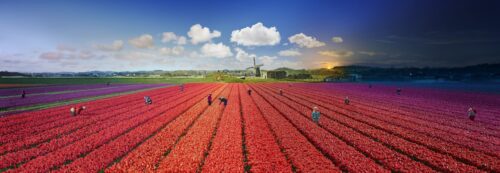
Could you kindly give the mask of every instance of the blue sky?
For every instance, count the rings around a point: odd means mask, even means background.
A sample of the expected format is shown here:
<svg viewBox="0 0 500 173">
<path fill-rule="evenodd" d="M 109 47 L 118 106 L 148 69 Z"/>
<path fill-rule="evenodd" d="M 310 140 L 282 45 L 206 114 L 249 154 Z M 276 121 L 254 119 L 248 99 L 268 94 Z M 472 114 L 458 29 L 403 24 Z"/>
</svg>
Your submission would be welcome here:
<svg viewBox="0 0 500 173">
<path fill-rule="evenodd" d="M 284 66 L 295 68 L 313 68 L 355 64 L 392 67 L 422 66 L 459 66 L 483 63 L 499 63 L 500 54 L 497 50 L 500 45 L 499 3 L 495 1 L 446 1 L 416 0 L 400 1 L 392 0 L 370 1 L 285 0 L 271 1 L 45 1 L 5 0 L 0 2 L 0 70 L 31 72 L 82 71 L 101 70 L 126 71 L 132 70 L 227 69 L 241 69 L 251 65 L 251 59 L 255 57 L 259 63 L 263 63 L 266 70 Z"/>
</svg>

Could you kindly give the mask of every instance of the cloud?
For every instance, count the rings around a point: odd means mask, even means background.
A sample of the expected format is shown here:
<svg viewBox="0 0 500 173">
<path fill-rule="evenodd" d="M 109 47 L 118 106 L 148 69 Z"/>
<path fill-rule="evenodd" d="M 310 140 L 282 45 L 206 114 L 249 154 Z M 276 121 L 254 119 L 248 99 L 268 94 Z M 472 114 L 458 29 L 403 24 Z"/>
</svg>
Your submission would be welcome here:
<svg viewBox="0 0 500 173">
<path fill-rule="evenodd" d="M 215 44 L 213 43 L 207 43 L 203 45 L 200 50 L 202 54 L 203 57 L 210 57 L 223 58 L 228 57 L 233 55 L 230 48 L 222 43 Z"/>
<path fill-rule="evenodd" d="M 353 53 L 355 52 L 349 51 L 338 51 L 332 50 L 329 50 L 325 51 L 320 51 L 317 53 L 323 56 L 334 57 L 349 57 L 355 54 Z"/>
<path fill-rule="evenodd" d="M 337 43 L 342 43 L 343 42 L 343 38 L 341 37 L 332 37 L 331 41 L 332 39 L 332 42 Z"/>
<path fill-rule="evenodd" d="M 125 43 L 121 40 L 115 40 L 111 45 L 108 45 L 102 44 L 95 45 L 93 46 L 99 50 L 104 51 L 119 51 L 123 48 L 124 44 Z"/>
<path fill-rule="evenodd" d="M 75 49 L 75 50 L 71 52 L 58 50 L 59 51 L 45 52 L 40 54 L 39 57 L 41 59 L 50 61 L 54 62 L 59 61 L 81 60 L 86 60 L 97 57 L 92 51 L 87 50 L 83 50 L 79 51 Z"/>
<path fill-rule="evenodd" d="M 268 65 L 273 63 L 277 58 L 278 57 L 272 56 L 260 56 L 262 57 L 258 57 L 259 61 L 264 64 L 268 64 Z"/>
<path fill-rule="evenodd" d="M 269 28 L 265 26 L 261 23 L 260 22 L 255 24 L 250 27 L 246 27 L 242 29 L 232 31 L 231 38 L 231 42 L 235 42 L 239 45 L 248 46 L 259 46 L 274 45 L 279 44 L 280 40 L 280 34 L 277 30 L 276 27 L 271 27 Z"/>
<path fill-rule="evenodd" d="M 138 37 L 134 38 L 133 38 L 129 40 L 129 44 L 137 48 L 150 48 L 154 47 L 154 44 L 152 35 L 148 34 L 144 34 Z"/>
<path fill-rule="evenodd" d="M 192 26 L 187 34 L 191 39 L 191 43 L 194 44 L 196 44 L 211 41 L 211 39 L 216 38 L 221 36 L 221 34 L 219 31 L 215 30 L 212 31 L 212 33 L 208 27 L 203 27 L 199 24 L 196 24 Z"/>
<path fill-rule="evenodd" d="M 299 45 L 300 47 L 304 47 L 311 48 L 325 46 L 325 43 L 318 41 L 316 38 L 308 36 L 302 33 L 298 33 L 300 34 L 296 34 L 288 38 L 290 43 L 293 43 Z"/>
<path fill-rule="evenodd" d="M 148 60 L 153 59 L 157 57 L 156 55 L 151 53 L 138 51 L 134 51 L 132 52 L 127 52 L 119 54 L 116 55 L 115 58 L 118 59 L 133 61 Z"/>
<path fill-rule="evenodd" d="M 379 52 L 365 51 L 358 51 L 358 54 L 370 56 L 381 55 L 385 55 L 385 53 L 383 52 Z"/>
<path fill-rule="evenodd" d="M 64 54 L 60 52 L 47 52 L 40 54 L 39 58 L 51 61 L 58 61 L 64 58 Z"/>
<path fill-rule="evenodd" d="M 186 37 L 182 36 L 177 36 L 175 33 L 171 32 L 164 32 L 162 35 L 162 42 L 165 43 L 172 42 L 176 41 L 178 45 L 183 45 L 187 43 L 187 41 Z"/>
<path fill-rule="evenodd" d="M 167 56 L 174 55 L 181 55 L 184 51 L 184 47 L 180 46 L 176 46 L 172 48 L 164 47 L 160 48 L 159 50 L 160 54 L 165 55 L 169 55 Z"/>
<path fill-rule="evenodd" d="M 296 49 L 289 49 L 287 50 L 283 50 L 278 52 L 279 55 L 282 56 L 299 56 L 303 54 Z"/>
<path fill-rule="evenodd" d="M 258 57 L 254 54 L 250 54 L 244 51 L 243 49 L 239 48 L 235 48 L 236 54 L 236 59 L 241 62 L 249 62 L 253 60 L 253 58 L 254 58 Z"/>
<path fill-rule="evenodd" d="M 187 41 L 186 37 L 182 36 L 180 36 L 179 38 L 178 36 L 177 43 L 179 45 L 184 45 L 188 42 Z"/>
<path fill-rule="evenodd" d="M 77 49 L 66 45 L 58 45 L 57 48 L 58 51 L 62 51 L 75 52 L 76 50 Z"/>
</svg>

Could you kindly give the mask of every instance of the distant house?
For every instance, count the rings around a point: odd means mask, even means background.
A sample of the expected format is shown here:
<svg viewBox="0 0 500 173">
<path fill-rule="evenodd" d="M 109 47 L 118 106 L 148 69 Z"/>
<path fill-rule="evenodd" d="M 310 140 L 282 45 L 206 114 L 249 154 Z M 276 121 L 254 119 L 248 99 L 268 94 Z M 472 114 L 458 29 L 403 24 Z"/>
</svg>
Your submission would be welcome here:
<svg viewBox="0 0 500 173">
<path fill-rule="evenodd" d="M 287 75 L 286 71 L 269 71 L 265 72 L 265 75 L 262 75 L 266 77 L 264 78 L 282 79 L 287 77 Z"/>
</svg>

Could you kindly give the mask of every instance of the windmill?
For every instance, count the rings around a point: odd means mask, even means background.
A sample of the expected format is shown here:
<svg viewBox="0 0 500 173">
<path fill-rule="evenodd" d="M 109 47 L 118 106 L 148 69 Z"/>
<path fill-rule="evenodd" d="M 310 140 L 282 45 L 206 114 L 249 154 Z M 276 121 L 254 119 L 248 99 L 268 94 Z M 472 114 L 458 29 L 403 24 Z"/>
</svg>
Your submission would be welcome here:
<svg viewBox="0 0 500 173">
<path fill-rule="evenodd" d="M 259 77 L 261 76 L 260 67 L 264 66 L 262 65 L 264 64 L 256 64 L 256 61 L 254 56 L 253 59 L 253 67 L 248 67 L 247 70 L 252 69 L 253 73 L 254 73 L 255 77 Z"/>
</svg>

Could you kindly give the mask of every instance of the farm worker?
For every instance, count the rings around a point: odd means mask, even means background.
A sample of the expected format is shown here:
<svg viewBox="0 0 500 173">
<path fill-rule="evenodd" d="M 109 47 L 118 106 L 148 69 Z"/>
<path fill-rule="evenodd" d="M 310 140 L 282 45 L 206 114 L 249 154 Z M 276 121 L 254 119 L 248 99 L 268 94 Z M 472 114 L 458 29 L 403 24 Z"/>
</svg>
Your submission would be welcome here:
<svg viewBox="0 0 500 173">
<path fill-rule="evenodd" d="M 350 104 L 350 100 L 349 100 L 348 96 L 346 96 L 344 102 L 347 106 L 348 105 Z"/>
<path fill-rule="evenodd" d="M 71 116 L 75 116 L 76 115 L 75 108 L 76 107 L 71 107 L 70 110 Z"/>
<path fill-rule="evenodd" d="M 182 84 L 178 87 L 180 87 L 180 91 L 183 92 L 184 90 L 184 84 Z"/>
<path fill-rule="evenodd" d="M 312 118 L 313 122 L 318 123 L 319 121 L 320 113 L 317 107 L 313 107 L 312 114 Z"/>
<path fill-rule="evenodd" d="M 110 86 L 110 82 L 106 82 L 108 83 L 105 85 Z"/>
<path fill-rule="evenodd" d="M 283 95 L 283 90 L 281 89 L 279 89 L 279 94 L 282 95 Z"/>
<path fill-rule="evenodd" d="M 209 94 L 207 98 L 208 102 L 209 107 L 212 103 L 212 94 Z"/>
<path fill-rule="evenodd" d="M 25 90 L 22 90 L 21 98 L 25 98 L 26 94 Z"/>
<path fill-rule="evenodd" d="M 219 98 L 220 102 L 219 105 L 222 103 L 224 103 L 224 106 L 227 106 L 227 102 L 228 102 L 227 98 L 223 97 L 221 97 Z"/>
<path fill-rule="evenodd" d="M 249 87 L 247 91 L 248 95 L 251 95 L 252 91 Z"/>
<path fill-rule="evenodd" d="M 78 116 L 80 113 L 81 115 L 81 111 L 85 110 L 87 108 L 84 106 L 80 106 L 77 111 Z"/>
<path fill-rule="evenodd" d="M 474 120 L 477 112 L 476 111 L 472 106 L 468 109 L 468 116 L 470 120 Z"/>
<path fill-rule="evenodd" d="M 396 91 L 398 96 L 399 95 L 400 95 L 402 90 L 400 89 L 402 88 L 398 88 Z"/>
<path fill-rule="evenodd" d="M 149 96 L 145 96 L 144 98 L 145 100 L 145 104 L 149 105 L 152 104 L 152 101 L 150 97 Z"/>
</svg>

